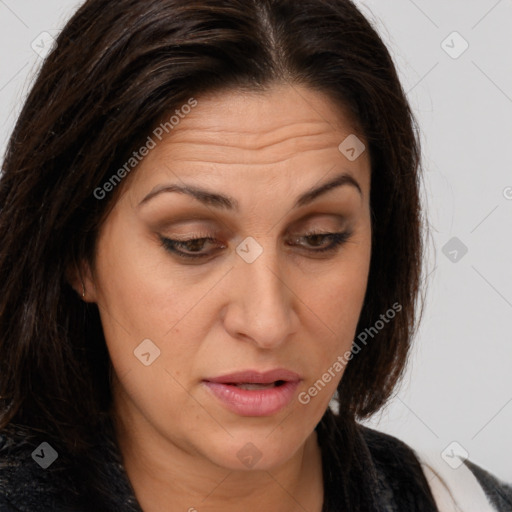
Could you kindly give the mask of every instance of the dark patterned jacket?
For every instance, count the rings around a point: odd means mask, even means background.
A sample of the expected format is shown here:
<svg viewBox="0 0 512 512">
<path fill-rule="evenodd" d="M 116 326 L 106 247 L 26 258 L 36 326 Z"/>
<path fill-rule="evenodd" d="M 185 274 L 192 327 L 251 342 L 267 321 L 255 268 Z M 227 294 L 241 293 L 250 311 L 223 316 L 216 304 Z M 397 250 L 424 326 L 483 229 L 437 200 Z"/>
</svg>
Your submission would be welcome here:
<svg viewBox="0 0 512 512">
<path fill-rule="evenodd" d="M 444 488 L 441 481 L 434 483 L 437 473 L 426 470 L 418 454 L 403 442 L 391 436 L 357 424 L 356 429 L 358 439 L 357 460 L 363 471 L 352 478 L 337 469 L 332 455 L 327 452 L 320 441 L 324 468 L 324 483 L 326 490 L 323 512 L 459 512 L 486 512 L 491 511 L 512 512 L 512 488 L 473 463 L 465 460 L 464 469 L 474 481 L 458 492 L 462 499 L 471 502 L 464 509 L 453 495 L 449 482 Z M 119 450 L 111 433 L 106 432 L 102 442 L 88 458 L 95 461 L 95 476 L 97 484 L 88 488 L 80 485 L 90 477 L 77 460 L 68 459 L 65 454 L 54 452 L 51 443 L 45 444 L 45 439 L 30 431 L 12 429 L 0 433 L 0 512 L 142 512 L 122 463 Z M 478 491 L 488 504 L 478 503 L 470 497 Z M 164 512 L 175 512 L 171 502 Z M 450 504 L 444 501 L 443 494 L 449 497 Z"/>
</svg>

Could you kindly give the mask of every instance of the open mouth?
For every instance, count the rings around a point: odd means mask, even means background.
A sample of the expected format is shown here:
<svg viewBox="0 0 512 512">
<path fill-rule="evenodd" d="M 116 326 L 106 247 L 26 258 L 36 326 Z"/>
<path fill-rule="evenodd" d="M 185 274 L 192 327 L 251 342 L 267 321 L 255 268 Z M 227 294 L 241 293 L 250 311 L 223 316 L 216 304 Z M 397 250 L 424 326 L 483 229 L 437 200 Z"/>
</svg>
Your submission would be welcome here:
<svg viewBox="0 0 512 512">
<path fill-rule="evenodd" d="M 218 400 L 224 407 L 241 416 L 270 416 L 279 412 L 290 404 L 301 381 L 302 377 L 296 373 L 282 369 L 260 372 L 250 370 L 233 373 L 229 375 L 214 377 L 203 380 L 204 385 Z"/>
<path fill-rule="evenodd" d="M 262 390 L 274 388 L 284 385 L 286 381 L 282 380 L 279 380 L 274 382 L 265 384 L 259 383 L 224 383 L 227 385 L 236 387 L 240 389 L 249 390 Z"/>
</svg>

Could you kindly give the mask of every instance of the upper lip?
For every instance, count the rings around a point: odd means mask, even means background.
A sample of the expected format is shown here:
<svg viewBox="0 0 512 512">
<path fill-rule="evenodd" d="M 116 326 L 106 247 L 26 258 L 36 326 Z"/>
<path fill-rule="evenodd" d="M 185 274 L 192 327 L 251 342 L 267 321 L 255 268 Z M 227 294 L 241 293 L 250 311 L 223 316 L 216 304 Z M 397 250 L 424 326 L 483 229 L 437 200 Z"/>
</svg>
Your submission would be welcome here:
<svg viewBox="0 0 512 512">
<path fill-rule="evenodd" d="M 297 381 L 301 380 L 301 376 L 292 371 L 284 369 L 276 369 L 263 372 L 252 370 L 246 370 L 235 372 L 217 377 L 204 379 L 209 382 L 227 384 L 239 384 L 243 383 L 268 384 L 278 381 Z"/>
</svg>

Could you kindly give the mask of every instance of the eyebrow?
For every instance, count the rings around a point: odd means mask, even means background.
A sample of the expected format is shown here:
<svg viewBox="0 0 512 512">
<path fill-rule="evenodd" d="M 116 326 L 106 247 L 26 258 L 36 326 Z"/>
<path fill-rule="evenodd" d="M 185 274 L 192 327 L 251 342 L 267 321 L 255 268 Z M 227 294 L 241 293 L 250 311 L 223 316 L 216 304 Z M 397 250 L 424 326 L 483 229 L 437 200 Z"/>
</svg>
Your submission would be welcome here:
<svg viewBox="0 0 512 512">
<path fill-rule="evenodd" d="M 237 200 L 232 197 L 212 192 L 196 186 L 188 185 L 169 184 L 167 185 L 159 185 L 149 192 L 139 204 L 139 207 L 146 203 L 161 193 L 169 193 L 173 192 L 185 194 L 193 197 L 202 203 L 216 208 L 229 210 L 239 212 L 239 204 Z M 319 197 L 336 188 L 344 186 L 352 186 L 363 196 L 362 190 L 359 184 L 354 177 L 347 173 L 337 174 L 335 178 L 328 182 L 312 188 L 299 196 L 294 205 L 293 209 L 304 206 L 312 202 Z"/>
</svg>

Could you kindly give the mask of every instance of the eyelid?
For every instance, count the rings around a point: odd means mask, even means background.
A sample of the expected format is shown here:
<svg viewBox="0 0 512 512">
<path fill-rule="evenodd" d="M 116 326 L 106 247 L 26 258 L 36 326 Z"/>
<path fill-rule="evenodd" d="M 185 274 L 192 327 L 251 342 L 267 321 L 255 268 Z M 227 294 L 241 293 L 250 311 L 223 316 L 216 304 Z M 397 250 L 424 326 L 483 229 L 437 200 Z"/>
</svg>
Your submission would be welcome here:
<svg viewBox="0 0 512 512">
<path fill-rule="evenodd" d="M 162 217 L 160 220 L 150 221 L 149 224 L 157 230 L 181 228 L 195 230 L 194 226 L 198 226 L 198 230 L 210 229 L 215 230 L 218 225 L 221 229 L 231 233 L 235 230 L 235 226 L 231 224 L 231 220 L 220 212 L 216 212 L 214 216 L 205 212 L 198 211 L 196 207 L 187 208 L 174 214 L 170 211 L 162 210 Z M 316 205 L 312 211 L 303 212 L 298 216 L 296 212 L 287 224 L 287 230 L 292 229 L 314 221 L 332 221 L 337 227 L 328 229 L 341 229 L 348 221 L 354 217 L 354 211 L 338 204 L 336 210 L 329 213 L 328 209 L 335 208 L 331 205 L 325 205 L 320 208 Z M 347 209 L 345 213 L 340 212 Z M 271 227 L 274 229 L 275 225 Z"/>
<path fill-rule="evenodd" d="M 318 236 L 324 239 L 330 239 L 331 241 L 327 247 L 317 248 L 312 247 L 308 248 L 302 246 L 304 251 L 308 253 L 313 257 L 318 256 L 330 256 L 328 255 L 339 253 L 343 245 L 348 242 L 353 235 L 353 229 L 347 229 L 340 232 L 332 231 L 312 230 L 300 235 L 293 235 L 292 240 L 298 245 L 300 239 Z M 210 252 L 189 252 L 180 250 L 177 247 L 197 241 L 205 242 L 217 242 L 216 238 L 208 236 L 198 236 L 194 235 L 184 239 L 172 239 L 159 235 L 160 241 L 165 250 L 172 253 L 179 259 L 200 262 L 203 260 L 208 260 L 221 250 L 228 247 L 223 244 Z"/>
</svg>

